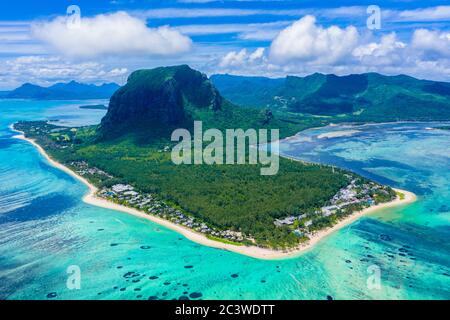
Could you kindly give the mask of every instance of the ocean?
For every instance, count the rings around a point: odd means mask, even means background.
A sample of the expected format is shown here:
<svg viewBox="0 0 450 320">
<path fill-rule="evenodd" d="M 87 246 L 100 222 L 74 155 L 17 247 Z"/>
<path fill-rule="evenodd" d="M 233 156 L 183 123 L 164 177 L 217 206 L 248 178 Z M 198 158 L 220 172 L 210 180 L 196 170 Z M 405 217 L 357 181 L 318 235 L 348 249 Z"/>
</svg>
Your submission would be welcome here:
<svg viewBox="0 0 450 320">
<path fill-rule="evenodd" d="M 17 134 L 9 129 L 9 125 L 19 120 L 50 120 L 61 124 L 75 126 L 99 123 L 105 110 L 78 109 L 80 105 L 104 103 L 104 101 L 50 101 L 0 100 L 0 299 L 272 299 L 450 299 L 450 166 L 450 131 L 432 129 L 443 124 L 429 123 L 403 123 L 331 126 L 308 130 L 282 142 L 280 149 L 283 154 L 305 160 L 343 167 L 379 182 L 414 192 L 419 197 L 415 203 L 371 214 L 334 233 L 310 250 L 294 258 L 276 261 L 263 261 L 197 244 L 172 231 L 149 221 L 122 213 L 85 204 L 81 199 L 88 190 L 83 184 L 53 167 L 27 142 L 12 138 Z M 74 268 L 79 271 L 79 289 L 70 285 Z"/>
</svg>

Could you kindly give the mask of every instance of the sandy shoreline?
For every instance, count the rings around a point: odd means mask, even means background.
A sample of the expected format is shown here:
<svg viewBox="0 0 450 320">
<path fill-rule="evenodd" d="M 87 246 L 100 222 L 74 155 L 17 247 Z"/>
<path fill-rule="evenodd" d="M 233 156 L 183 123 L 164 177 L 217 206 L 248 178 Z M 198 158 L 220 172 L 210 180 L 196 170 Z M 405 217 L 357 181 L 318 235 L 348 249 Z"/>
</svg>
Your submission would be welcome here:
<svg viewBox="0 0 450 320">
<path fill-rule="evenodd" d="M 290 258 L 294 257 L 311 248 L 325 237 L 355 221 L 364 215 L 383 209 L 411 203 L 416 200 L 416 196 L 412 192 L 396 189 L 395 190 L 404 194 L 405 198 L 401 201 L 397 196 L 397 199 L 388 203 L 385 203 L 365 209 L 341 220 L 341 221 L 332 227 L 318 232 L 313 235 L 307 243 L 288 251 L 281 251 L 262 248 L 254 246 L 240 246 L 223 243 L 209 239 L 204 235 L 180 225 L 175 224 L 159 217 L 147 214 L 141 211 L 111 202 L 96 196 L 98 189 L 86 179 L 65 166 L 57 162 L 50 157 L 42 147 L 33 140 L 25 137 L 23 132 L 16 130 L 11 124 L 10 129 L 21 134 L 13 137 L 15 138 L 27 141 L 37 148 L 37 149 L 51 165 L 65 172 L 71 176 L 85 184 L 89 188 L 89 192 L 83 197 L 83 202 L 96 206 L 114 210 L 130 214 L 156 223 L 181 234 L 190 240 L 203 245 L 242 254 L 253 258 L 269 260 Z"/>
</svg>

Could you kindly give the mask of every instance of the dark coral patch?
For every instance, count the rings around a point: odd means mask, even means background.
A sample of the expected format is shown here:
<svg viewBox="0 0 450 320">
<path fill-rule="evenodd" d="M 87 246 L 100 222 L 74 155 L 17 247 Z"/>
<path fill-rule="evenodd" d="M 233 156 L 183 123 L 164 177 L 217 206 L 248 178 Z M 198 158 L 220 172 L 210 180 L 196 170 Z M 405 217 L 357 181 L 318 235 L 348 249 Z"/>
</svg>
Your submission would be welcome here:
<svg viewBox="0 0 450 320">
<path fill-rule="evenodd" d="M 381 240 L 388 241 L 392 241 L 392 237 L 390 236 L 385 234 L 381 234 L 380 237 Z"/>
<path fill-rule="evenodd" d="M 191 269 L 194 267 L 191 265 L 187 265 L 183 267 L 186 269 Z"/>
<path fill-rule="evenodd" d="M 236 278 L 240 275 L 236 274 L 232 274 L 231 276 L 232 278 Z"/>
<path fill-rule="evenodd" d="M 50 292 L 52 293 L 48 293 L 46 297 L 50 299 L 55 298 L 57 297 L 57 293 L 55 292 Z"/>
<path fill-rule="evenodd" d="M 184 296 L 181 296 L 177 299 L 180 300 L 190 300 L 188 296 L 182 295 Z"/>
<path fill-rule="evenodd" d="M 190 294 L 189 297 L 193 299 L 196 299 L 202 297 L 202 293 L 198 292 L 194 292 Z"/>
<path fill-rule="evenodd" d="M 144 250 L 151 249 L 151 246 L 146 245 L 143 245 L 139 247 Z"/>
<path fill-rule="evenodd" d="M 327 295 L 327 300 L 333 300 L 333 297 L 331 295 Z"/>
<path fill-rule="evenodd" d="M 150 276 L 149 279 L 151 280 L 155 280 L 159 278 L 158 276 Z"/>
<path fill-rule="evenodd" d="M 134 278 L 139 276 L 141 274 L 131 271 L 126 273 L 122 276 L 125 278 Z"/>
<path fill-rule="evenodd" d="M 156 296 L 150 296 L 149 295 L 148 300 L 158 300 L 158 297 Z"/>
</svg>

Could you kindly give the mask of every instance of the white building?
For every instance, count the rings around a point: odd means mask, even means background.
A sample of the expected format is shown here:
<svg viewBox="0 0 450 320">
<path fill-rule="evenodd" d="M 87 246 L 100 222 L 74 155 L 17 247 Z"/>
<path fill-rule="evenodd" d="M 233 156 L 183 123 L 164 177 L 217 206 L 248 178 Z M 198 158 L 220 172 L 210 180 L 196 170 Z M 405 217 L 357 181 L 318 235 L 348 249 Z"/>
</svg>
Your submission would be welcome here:
<svg viewBox="0 0 450 320">
<path fill-rule="evenodd" d="M 126 191 L 131 191 L 135 189 L 132 186 L 128 185 L 121 184 L 117 184 L 113 186 L 112 185 L 112 190 L 117 193 L 125 192 Z"/>
</svg>

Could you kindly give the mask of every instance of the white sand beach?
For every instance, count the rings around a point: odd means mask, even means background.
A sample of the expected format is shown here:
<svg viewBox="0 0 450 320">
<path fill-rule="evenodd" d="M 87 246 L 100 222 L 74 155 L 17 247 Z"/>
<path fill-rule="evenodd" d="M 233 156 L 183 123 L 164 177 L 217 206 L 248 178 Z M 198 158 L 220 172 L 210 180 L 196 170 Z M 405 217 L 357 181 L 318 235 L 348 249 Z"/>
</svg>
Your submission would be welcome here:
<svg viewBox="0 0 450 320">
<path fill-rule="evenodd" d="M 195 242 L 206 246 L 229 251 L 260 259 L 270 260 L 294 257 L 311 248 L 320 241 L 334 232 L 350 224 L 364 215 L 369 214 L 382 209 L 389 208 L 414 202 L 416 199 L 416 195 L 408 191 L 396 189 L 395 190 L 404 194 L 404 199 L 398 198 L 390 202 L 377 205 L 355 213 L 341 221 L 332 227 L 315 233 L 307 243 L 288 251 L 275 250 L 251 246 L 241 246 L 223 243 L 209 239 L 204 235 L 195 231 L 185 227 L 135 209 L 120 205 L 96 196 L 98 189 L 83 177 L 77 174 L 65 166 L 55 161 L 46 153 L 44 149 L 33 140 L 26 138 L 22 132 L 15 130 L 11 125 L 11 129 L 21 134 L 14 137 L 24 140 L 34 145 L 50 164 L 82 182 L 89 188 L 89 192 L 83 197 L 83 201 L 89 204 L 130 214 L 140 218 L 147 219 L 181 234 L 187 238 Z"/>
<path fill-rule="evenodd" d="M 331 138 L 342 137 L 346 137 L 351 136 L 362 131 L 357 130 L 343 130 L 341 131 L 337 131 L 320 134 L 316 137 L 319 139 Z"/>
</svg>

